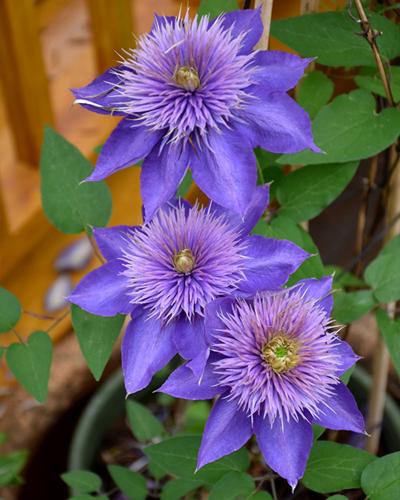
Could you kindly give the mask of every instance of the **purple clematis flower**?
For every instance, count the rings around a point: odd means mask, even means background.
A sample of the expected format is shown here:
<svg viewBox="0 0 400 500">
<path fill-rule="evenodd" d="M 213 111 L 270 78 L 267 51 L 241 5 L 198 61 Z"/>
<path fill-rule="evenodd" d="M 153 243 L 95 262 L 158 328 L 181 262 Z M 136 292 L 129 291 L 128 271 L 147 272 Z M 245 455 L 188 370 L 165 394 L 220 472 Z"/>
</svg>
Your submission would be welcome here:
<svg viewBox="0 0 400 500">
<path fill-rule="evenodd" d="M 207 399 L 219 396 L 212 410 L 206 425 L 198 457 L 198 468 L 242 447 L 254 433 L 266 462 L 271 468 L 287 480 L 293 489 L 303 475 L 313 440 L 312 423 L 333 429 L 364 433 L 364 421 L 351 393 L 338 378 L 359 359 L 347 343 L 337 337 L 329 317 L 332 307 L 331 278 L 327 277 L 320 280 L 312 279 L 303 280 L 293 287 L 279 291 L 256 294 L 252 299 L 238 298 L 217 299 L 206 307 L 206 330 L 211 343 L 212 352 L 200 383 L 187 366 L 178 367 L 159 390 L 173 396 L 189 399 Z"/>
<path fill-rule="evenodd" d="M 268 201 L 268 186 L 257 188 L 253 202 L 248 206 L 244 218 L 217 205 L 204 208 L 180 202 L 162 207 L 150 222 L 136 228 L 123 226 L 106 229 L 96 229 L 94 233 L 98 246 L 108 262 L 85 276 L 68 300 L 95 315 L 110 316 L 120 313 L 132 315 L 122 344 L 122 364 L 127 392 L 133 393 L 147 386 L 155 372 L 164 367 L 177 353 L 190 362 L 189 366 L 198 378 L 202 375 L 209 352 L 204 325 L 204 311 L 207 304 L 216 298 L 234 294 L 246 296 L 260 290 L 280 288 L 309 254 L 289 241 L 275 240 L 256 235 L 248 236 L 265 209 Z"/>
<path fill-rule="evenodd" d="M 194 181 L 214 201 L 243 215 L 256 189 L 256 161 L 252 149 L 258 146 L 275 153 L 293 153 L 308 148 L 314 151 L 320 151 L 313 142 L 309 115 L 285 93 L 295 85 L 312 59 L 302 59 L 292 54 L 276 51 L 257 51 L 253 50 L 263 30 L 259 9 L 226 13 L 211 22 L 208 17 L 156 17 L 151 31 L 138 39 L 136 48 L 129 51 L 121 65 L 110 69 L 85 87 L 73 90 L 76 102 L 96 112 L 120 115 L 124 117 L 104 145 L 93 173 L 87 180 L 98 181 L 142 159 L 141 191 L 147 219 L 151 219 L 156 210 L 175 195 L 176 189 L 190 165 Z"/>
</svg>

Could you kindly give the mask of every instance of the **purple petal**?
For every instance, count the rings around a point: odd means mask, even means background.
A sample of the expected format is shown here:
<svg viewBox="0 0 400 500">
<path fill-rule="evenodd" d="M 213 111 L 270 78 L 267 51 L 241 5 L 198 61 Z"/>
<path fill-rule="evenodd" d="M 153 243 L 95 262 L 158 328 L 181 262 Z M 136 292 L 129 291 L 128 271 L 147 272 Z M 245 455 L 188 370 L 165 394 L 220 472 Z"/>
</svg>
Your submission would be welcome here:
<svg viewBox="0 0 400 500">
<path fill-rule="evenodd" d="M 258 444 L 266 462 L 274 471 L 287 480 L 293 490 L 299 479 L 303 476 L 313 441 L 313 436 L 311 424 L 302 418 L 297 422 L 292 419 L 288 422 L 287 420 L 281 420 L 277 418 L 271 427 L 269 420 L 256 416 L 254 420 L 254 428 Z"/>
<path fill-rule="evenodd" d="M 232 37 L 236 38 L 246 33 L 244 37 L 240 54 L 249 54 L 252 50 L 259 40 L 263 32 L 263 26 L 261 18 L 261 8 L 255 9 L 239 10 L 223 14 L 222 21 L 223 28 L 232 28 Z"/>
<path fill-rule="evenodd" d="M 187 320 L 186 316 L 182 316 L 170 324 L 173 329 L 172 336 L 179 354 L 186 360 L 196 360 L 196 362 L 190 365 L 193 370 L 195 375 L 200 378 L 203 372 L 209 353 L 208 346 L 205 339 L 205 333 L 204 318 L 197 318 L 191 321 Z"/>
<path fill-rule="evenodd" d="M 288 279 L 290 275 L 301 265 L 303 261 L 309 257 L 308 253 L 290 241 L 270 239 L 257 235 L 251 235 L 246 240 L 248 246 L 243 253 L 248 259 L 245 260 L 245 278 L 239 284 L 239 291 L 247 293 L 252 293 L 263 290 L 273 290 L 282 286 Z"/>
<path fill-rule="evenodd" d="M 327 316 L 330 316 L 333 306 L 332 288 L 333 278 L 332 276 L 327 276 L 320 279 L 310 278 L 301 280 L 292 287 L 293 290 L 298 290 L 298 287 L 301 287 L 301 290 L 305 292 L 306 297 L 312 300 L 318 300 L 318 305 L 325 311 Z"/>
<path fill-rule="evenodd" d="M 121 261 L 113 260 L 92 271 L 81 280 L 67 300 L 77 305 L 83 309 L 93 314 L 101 316 L 114 316 L 119 313 L 123 314 L 127 314 L 132 311 L 133 307 L 127 294 L 129 284 L 127 278 L 121 274 L 124 269 Z"/>
<path fill-rule="evenodd" d="M 173 341 L 170 328 L 163 327 L 159 320 L 153 318 L 149 318 L 146 313 L 142 313 L 132 319 L 127 328 L 122 345 L 122 366 L 127 394 L 131 394 L 145 388 L 150 382 L 154 374 L 165 366 L 176 354 L 176 348 Z"/>
<path fill-rule="evenodd" d="M 213 373 L 211 365 L 209 363 L 205 369 L 201 381 L 194 375 L 192 370 L 186 365 L 180 367 L 173 372 L 162 386 L 158 390 L 158 392 L 163 392 L 177 398 L 180 398 L 192 400 L 199 400 L 212 399 L 224 390 L 220 387 L 216 387 L 218 380 L 217 376 Z"/>
<path fill-rule="evenodd" d="M 122 250 L 126 245 L 127 237 L 137 228 L 130 226 L 120 225 L 107 228 L 95 228 L 93 233 L 96 243 L 104 257 L 108 260 L 119 258 L 122 254 Z"/>
<path fill-rule="evenodd" d="M 220 205 L 238 213 L 244 215 L 256 191 L 256 182 L 257 178 L 256 163 L 252 145 L 247 137 L 240 134 L 237 127 L 231 130 L 226 128 L 221 132 L 211 131 L 208 136 L 209 148 L 204 145 L 202 150 L 192 150 L 190 162 L 194 181 L 206 195 Z"/>
<path fill-rule="evenodd" d="M 188 160 L 189 156 L 187 147 L 182 148 L 181 144 L 165 145 L 160 152 L 159 147 L 155 147 L 147 157 L 143 164 L 141 174 L 141 191 L 144 207 L 146 221 L 150 220 L 154 214 L 156 210 L 170 200 L 175 194 L 188 166 Z"/>
<path fill-rule="evenodd" d="M 225 325 L 218 316 L 220 313 L 225 314 L 231 310 L 234 300 L 226 297 L 227 298 L 222 298 L 216 299 L 211 302 L 207 304 L 205 311 L 205 333 L 207 342 L 212 345 L 214 339 L 214 335 L 213 333 L 224 329 Z"/>
<path fill-rule="evenodd" d="M 225 217 L 235 228 L 239 228 L 243 235 L 248 235 L 251 231 L 267 208 L 269 201 L 269 183 L 262 186 L 258 186 L 243 216 L 241 216 L 236 212 L 227 209 L 215 203 L 211 204 L 213 211 L 216 215 Z"/>
<path fill-rule="evenodd" d="M 324 402 L 327 406 L 321 404 L 321 412 L 317 417 L 313 417 L 313 423 L 320 425 L 320 426 L 335 430 L 344 430 L 353 431 L 359 433 L 365 433 L 365 424 L 363 416 L 359 410 L 352 394 L 345 384 L 341 382 L 335 386 L 334 393 L 330 398 L 326 398 Z"/>
<path fill-rule="evenodd" d="M 351 347 L 347 342 L 337 339 L 337 341 L 331 345 L 331 349 L 335 351 L 341 363 L 337 371 L 337 375 L 339 376 L 346 372 L 350 368 L 361 358 L 355 354 Z"/>
<path fill-rule="evenodd" d="M 115 73 L 123 68 L 120 66 L 118 67 L 110 68 L 85 87 L 71 89 L 76 99 L 76 103 L 81 105 L 87 109 L 102 114 L 111 114 L 119 116 L 125 115 L 125 113 L 115 111 L 115 107 L 122 104 L 125 98 L 118 92 L 117 87 L 121 81 L 120 77 Z M 129 71 L 129 68 L 124 67 L 124 69 Z"/>
<path fill-rule="evenodd" d="M 197 470 L 205 465 L 237 450 L 244 446 L 251 436 L 252 432 L 251 421 L 244 412 L 239 409 L 235 401 L 228 401 L 221 396 L 214 405 L 207 421 L 203 435 L 198 457 Z"/>
<path fill-rule="evenodd" d="M 263 89 L 256 86 L 253 90 L 253 94 L 257 95 L 260 99 L 252 100 L 245 110 L 247 117 L 252 123 L 253 132 L 255 135 L 255 140 L 257 145 L 273 153 L 288 153 L 297 152 L 308 148 L 316 152 L 320 152 L 320 150 L 314 143 L 311 128 L 311 122 L 308 114 L 292 99 L 287 95 L 283 93 L 278 93 L 264 94 Z"/>
<path fill-rule="evenodd" d="M 259 51 L 255 56 L 254 61 L 260 68 L 256 75 L 258 81 L 257 85 L 260 92 L 265 94 L 277 91 L 285 92 L 295 87 L 298 81 L 303 75 L 306 68 L 313 60 L 312 58 L 304 59 L 296 55 L 290 53 L 279 51 Z"/>
<path fill-rule="evenodd" d="M 154 132 L 143 126 L 139 126 L 129 118 L 124 118 L 116 127 L 102 148 L 93 173 L 85 180 L 90 181 L 98 181 L 107 177 L 117 171 L 132 165 L 147 156 L 153 148 L 159 141 L 163 132 Z"/>
</svg>

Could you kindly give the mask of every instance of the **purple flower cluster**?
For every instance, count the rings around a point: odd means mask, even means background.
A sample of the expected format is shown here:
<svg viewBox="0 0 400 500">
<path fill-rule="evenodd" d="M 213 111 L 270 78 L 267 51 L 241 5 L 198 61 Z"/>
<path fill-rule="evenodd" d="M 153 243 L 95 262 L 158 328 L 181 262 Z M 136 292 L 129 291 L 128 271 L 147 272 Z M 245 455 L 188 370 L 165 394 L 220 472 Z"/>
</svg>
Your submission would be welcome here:
<svg viewBox="0 0 400 500">
<path fill-rule="evenodd" d="M 330 317 L 332 277 L 302 280 L 288 289 L 283 285 L 309 255 L 293 243 L 249 234 L 268 206 L 268 186 L 256 186 L 256 164 L 253 150 L 256 145 L 277 153 L 289 153 L 308 148 L 318 151 L 313 141 L 309 116 L 285 93 L 297 83 L 309 61 L 281 52 L 252 50 L 263 30 L 259 10 L 227 13 L 212 21 L 207 18 L 156 18 L 150 33 L 142 37 L 120 65 L 109 70 L 85 88 L 74 90 L 77 102 L 94 111 L 124 116 L 102 149 L 95 170 L 88 180 L 97 181 L 144 158 L 140 181 L 146 222 L 140 227 L 121 226 L 93 231 L 96 242 L 107 262 L 84 277 L 68 300 L 95 315 L 112 316 L 121 313 L 131 316 L 122 344 L 122 364 L 127 393 L 133 393 L 147 386 L 154 374 L 178 354 L 187 362 L 172 373 L 160 390 L 170 395 L 194 400 L 217 398 L 206 425 L 198 459 L 198 468 L 242 447 L 254 433 L 266 463 L 294 487 L 303 475 L 313 440 L 312 424 L 363 433 L 364 421 L 351 394 L 339 377 L 358 360 L 348 344 L 340 340 Z M 189 166 L 198 185 L 212 200 L 207 208 L 174 199 L 177 188 Z"/>
<path fill-rule="evenodd" d="M 254 432 L 267 465 L 287 479 L 293 489 L 303 475 L 313 440 L 312 423 L 333 429 L 364 433 L 364 421 L 350 392 L 338 378 L 359 359 L 347 344 L 336 336 L 329 318 L 332 307 L 331 276 L 320 280 L 306 279 L 287 289 L 258 293 L 250 298 L 224 298 L 213 301 L 206 309 L 206 329 L 212 352 L 200 381 L 185 364 L 174 372 L 159 390 L 173 396 L 194 400 L 218 397 L 207 422 L 198 458 L 198 468 L 242 447 Z"/>
<path fill-rule="evenodd" d="M 268 187 L 259 187 L 243 218 L 214 203 L 205 209 L 181 201 L 168 203 L 158 211 L 152 220 L 139 227 L 118 227 L 94 230 L 97 245 L 108 262 L 85 276 L 68 299 L 92 314 L 111 316 L 119 313 L 132 315 L 122 345 L 122 360 L 127 392 L 133 393 L 147 386 L 154 374 L 164 366 L 178 353 L 187 360 L 196 376 L 201 376 L 209 354 L 209 345 L 205 335 L 204 315 L 206 306 L 215 299 L 230 296 L 246 296 L 262 290 L 279 289 L 309 255 L 290 241 L 276 240 L 249 234 L 268 204 Z"/>
<path fill-rule="evenodd" d="M 275 153 L 292 153 L 308 148 L 319 152 L 313 141 L 309 116 L 286 92 L 295 86 L 310 61 L 290 54 L 277 51 L 253 51 L 254 46 L 263 32 L 259 9 L 226 13 L 211 22 L 207 17 L 190 19 L 187 14 L 184 18 L 156 17 L 151 32 L 139 38 L 135 49 L 129 51 L 120 66 L 108 70 L 86 87 L 74 90 L 76 102 L 96 112 L 120 115 L 124 117 L 102 148 L 95 170 L 88 180 L 97 181 L 142 159 L 141 190 L 147 220 L 151 219 L 156 210 L 173 196 L 186 171 L 190 167 L 196 184 L 212 199 L 223 206 L 242 214 L 255 194 L 257 171 L 253 149 L 258 146 Z"/>
</svg>

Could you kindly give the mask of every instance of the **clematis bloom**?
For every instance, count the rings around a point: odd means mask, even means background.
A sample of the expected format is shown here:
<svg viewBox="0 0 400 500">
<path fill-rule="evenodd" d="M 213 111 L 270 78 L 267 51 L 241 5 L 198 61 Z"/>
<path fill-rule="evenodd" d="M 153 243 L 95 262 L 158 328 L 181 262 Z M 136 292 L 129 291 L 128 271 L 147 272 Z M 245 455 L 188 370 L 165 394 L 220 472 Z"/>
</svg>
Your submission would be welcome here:
<svg viewBox="0 0 400 500">
<path fill-rule="evenodd" d="M 263 31 L 259 9 L 229 12 L 211 21 L 207 16 L 190 19 L 188 13 L 183 17 L 156 17 L 151 31 L 138 39 L 136 48 L 129 50 L 119 66 L 110 69 L 85 87 L 73 90 L 77 103 L 95 112 L 119 115 L 124 117 L 103 146 L 94 171 L 87 180 L 98 181 L 144 158 L 141 174 L 141 191 L 147 220 L 151 219 L 156 210 L 173 196 L 188 167 L 191 168 L 194 181 L 209 197 L 219 204 L 243 215 L 255 192 L 257 173 L 253 147 L 261 147 L 273 153 L 293 153 L 307 148 L 319 152 L 313 141 L 309 116 L 286 92 L 295 86 L 311 59 L 303 59 L 291 54 L 277 51 L 256 51 L 254 47 Z"/>
<path fill-rule="evenodd" d="M 212 352 L 200 383 L 186 365 L 178 368 L 159 390 L 173 396 L 189 399 L 208 399 L 219 395 L 207 421 L 198 457 L 198 468 L 240 448 L 255 434 L 258 444 L 267 464 L 294 487 L 303 475 L 313 440 L 312 423 L 332 429 L 364 433 L 364 420 L 349 389 L 338 378 L 359 359 L 347 343 L 339 339 L 333 330 L 329 317 L 332 305 L 330 276 L 319 280 L 313 279 L 303 280 L 293 287 L 279 291 L 256 294 L 253 298 L 227 298 L 214 300 L 206 309 L 206 331 L 211 344 Z"/>
<path fill-rule="evenodd" d="M 127 327 L 122 346 L 122 363 L 127 393 L 133 393 L 147 386 L 154 374 L 168 363 L 177 353 L 190 362 L 189 366 L 198 378 L 202 374 L 209 352 L 204 330 L 204 311 L 208 303 L 217 298 L 235 294 L 245 296 L 259 290 L 280 288 L 309 254 L 289 241 L 269 239 L 249 233 L 264 211 L 268 201 L 268 186 L 257 188 L 253 202 L 249 205 L 243 218 L 215 204 L 208 207 L 191 206 L 181 201 L 169 204 L 159 210 L 151 221 L 137 228 L 123 226 L 95 230 L 94 234 L 99 248 L 107 262 L 84 277 L 68 299 L 90 313 L 102 316 L 111 316 L 119 313 L 130 314 L 132 318 Z"/>
</svg>

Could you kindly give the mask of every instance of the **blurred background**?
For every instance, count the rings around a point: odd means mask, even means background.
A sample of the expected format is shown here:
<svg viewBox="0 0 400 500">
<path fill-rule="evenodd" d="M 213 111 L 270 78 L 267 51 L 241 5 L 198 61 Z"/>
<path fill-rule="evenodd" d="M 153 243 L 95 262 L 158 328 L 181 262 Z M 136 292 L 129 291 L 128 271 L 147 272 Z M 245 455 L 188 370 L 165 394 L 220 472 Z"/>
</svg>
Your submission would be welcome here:
<svg viewBox="0 0 400 500">
<path fill-rule="evenodd" d="M 39 168 L 40 151 L 44 125 L 51 125 L 91 159 L 95 159 L 96 150 L 115 126 L 118 119 L 93 113 L 74 105 L 70 89 L 86 84 L 102 71 L 118 62 L 120 49 L 134 46 L 134 36 L 147 32 L 151 26 L 154 13 L 173 16 L 186 7 L 186 1 L 176 0 L 0 0 L 0 283 L 19 297 L 26 313 L 17 328 L 22 336 L 43 327 L 43 317 L 61 319 L 50 332 L 55 344 L 48 400 L 43 406 L 36 403 L 13 379 L 4 362 L 0 366 L 0 428 L 9 438 L 1 447 L 2 453 L 22 449 L 29 450 L 24 486 L 5 489 L 0 496 L 5 499 L 63 499 L 66 492 L 58 477 L 66 468 L 71 436 L 84 406 L 96 386 L 79 349 L 63 300 L 75 282 L 93 266 L 97 266 L 90 246 L 78 236 L 61 235 L 48 223 L 41 208 Z M 320 249 L 325 264 L 348 265 L 354 257 L 349 249 L 353 247 L 357 211 L 361 202 L 363 170 L 362 164 L 359 173 L 339 199 L 310 225 L 313 236 Z M 113 195 L 113 214 L 110 224 L 138 224 L 141 220 L 141 206 L 139 190 L 139 169 L 131 168 L 117 173 L 107 180 Z M 289 17 L 310 11 L 334 10 L 344 5 L 344 1 L 280 0 L 273 3 L 272 19 Z M 368 357 L 374 348 L 375 336 L 360 337 L 359 332 L 369 327 L 370 317 L 366 316 L 352 326 L 350 336 L 359 354 Z M 352 88 L 351 79 L 341 79 L 339 70 L 328 70 L 336 85 L 336 92 Z M 119 366 L 119 350 L 118 345 L 103 377 L 102 382 Z M 342 218 L 334 243 L 331 238 L 330 221 Z M 272 38 L 269 48 L 290 50 Z M 3 333 L 0 344 L 5 345 L 14 339 Z M 195 13 L 199 1 L 190 0 L 190 10 Z M 46 477 L 46 490 L 41 489 L 42 477 Z M 394 385 L 391 392 L 399 392 L 398 386 Z"/>
</svg>

